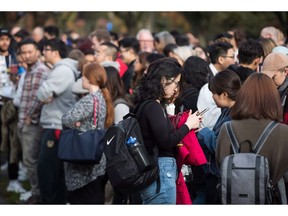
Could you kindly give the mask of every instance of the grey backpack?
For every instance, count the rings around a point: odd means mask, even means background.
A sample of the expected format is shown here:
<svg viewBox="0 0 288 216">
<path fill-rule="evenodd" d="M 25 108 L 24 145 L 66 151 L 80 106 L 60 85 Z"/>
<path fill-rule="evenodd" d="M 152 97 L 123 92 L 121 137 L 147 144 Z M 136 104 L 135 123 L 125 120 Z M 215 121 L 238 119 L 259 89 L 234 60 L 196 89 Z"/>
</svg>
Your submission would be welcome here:
<svg viewBox="0 0 288 216">
<path fill-rule="evenodd" d="M 241 146 L 243 143 L 239 145 L 231 126 L 231 122 L 227 122 L 225 126 L 229 136 L 230 141 L 234 154 L 225 157 L 222 162 L 220 169 L 221 180 L 220 187 L 221 188 L 220 193 L 222 204 L 269 204 L 273 202 L 272 197 L 272 193 L 273 189 L 270 177 L 269 166 L 267 158 L 258 154 L 270 134 L 277 124 L 273 120 L 265 129 L 253 148 L 250 142 L 250 153 L 241 153 Z"/>
</svg>

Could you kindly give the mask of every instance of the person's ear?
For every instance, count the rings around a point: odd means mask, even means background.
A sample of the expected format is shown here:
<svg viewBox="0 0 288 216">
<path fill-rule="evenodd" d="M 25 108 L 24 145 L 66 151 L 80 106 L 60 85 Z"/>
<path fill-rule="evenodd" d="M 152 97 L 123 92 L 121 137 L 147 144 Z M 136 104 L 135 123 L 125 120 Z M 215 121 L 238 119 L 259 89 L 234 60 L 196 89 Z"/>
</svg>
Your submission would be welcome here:
<svg viewBox="0 0 288 216">
<path fill-rule="evenodd" d="M 224 99 L 229 98 L 228 94 L 225 92 L 224 91 L 221 95 L 221 98 Z"/>
<path fill-rule="evenodd" d="M 257 66 L 259 65 L 261 59 L 260 58 L 256 58 L 254 61 L 254 65 Z"/>
<path fill-rule="evenodd" d="M 285 67 L 284 72 L 287 77 L 288 74 L 288 67 Z"/>
<path fill-rule="evenodd" d="M 219 56 L 217 60 L 217 62 L 221 65 L 222 65 L 224 61 L 224 57 L 220 56 Z"/>
<path fill-rule="evenodd" d="M 167 80 L 166 77 L 163 76 L 161 79 L 161 83 L 164 84 L 166 84 Z"/>
</svg>

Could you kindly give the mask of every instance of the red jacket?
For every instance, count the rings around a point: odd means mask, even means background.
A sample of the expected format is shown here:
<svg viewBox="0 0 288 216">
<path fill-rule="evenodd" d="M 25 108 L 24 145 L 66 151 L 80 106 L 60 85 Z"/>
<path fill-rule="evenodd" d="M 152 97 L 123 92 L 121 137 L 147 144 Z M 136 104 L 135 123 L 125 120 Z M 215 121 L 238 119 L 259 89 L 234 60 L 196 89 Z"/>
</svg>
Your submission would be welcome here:
<svg viewBox="0 0 288 216">
<path fill-rule="evenodd" d="M 183 164 L 190 165 L 202 165 L 208 162 L 203 151 L 199 143 L 195 133 L 194 130 L 190 130 L 190 132 L 184 137 L 182 141 L 183 145 L 182 147 L 178 147 L 178 151 L 176 159 L 178 168 L 181 169 L 181 168 Z M 182 174 L 180 170 L 179 171 L 179 175 L 176 184 L 177 195 L 176 198 L 176 204 L 192 204 L 188 190 Z M 170 118 L 175 127 L 178 128 L 182 126 L 186 121 L 188 117 L 188 113 L 186 112 L 182 112 L 184 113 L 180 113 L 176 116 L 171 116 Z"/>
</svg>

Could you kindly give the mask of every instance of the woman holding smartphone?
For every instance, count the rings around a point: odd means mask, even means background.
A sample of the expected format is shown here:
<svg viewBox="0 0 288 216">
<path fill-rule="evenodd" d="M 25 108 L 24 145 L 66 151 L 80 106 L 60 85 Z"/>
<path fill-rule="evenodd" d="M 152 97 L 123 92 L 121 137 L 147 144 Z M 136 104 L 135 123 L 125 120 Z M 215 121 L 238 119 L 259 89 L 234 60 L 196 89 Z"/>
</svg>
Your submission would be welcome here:
<svg viewBox="0 0 288 216">
<path fill-rule="evenodd" d="M 157 181 L 155 181 L 150 185 L 140 191 L 143 204 L 176 204 L 176 180 L 178 176 L 177 174 L 176 155 L 176 147 L 189 131 L 198 128 L 202 118 L 201 114 L 197 117 L 196 112 L 192 115 L 189 111 L 189 116 L 184 124 L 180 128 L 175 130 L 168 116 L 165 106 L 176 95 L 179 90 L 182 71 L 181 65 L 173 58 L 168 57 L 166 58 L 162 58 L 150 64 L 146 74 L 142 77 L 134 99 L 134 103 L 135 107 L 147 100 L 153 100 L 144 107 L 139 119 L 138 119 L 146 149 L 149 154 L 157 158 L 160 172 L 160 192 L 157 191 Z M 158 156 L 153 152 L 155 146 L 158 151 Z"/>
<path fill-rule="evenodd" d="M 204 187 L 205 194 L 203 199 L 202 197 L 201 203 L 212 204 L 219 204 L 220 201 L 217 195 L 216 184 L 217 186 L 219 175 L 219 171 L 216 165 L 215 158 L 216 142 L 221 126 L 226 122 L 231 120 L 230 113 L 230 108 L 234 105 L 238 91 L 240 90 L 241 85 L 241 81 L 238 75 L 234 71 L 226 69 L 216 74 L 209 82 L 208 87 L 211 92 L 212 92 L 212 96 L 217 106 L 217 107 L 221 108 L 221 114 L 217 120 L 212 130 L 206 127 L 200 130 L 197 135 L 199 142 L 205 153 L 206 157 L 209 162 L 209 167 L 204 167 L 205 173 L 205 183 L 199 187 Z"/>
</svg>

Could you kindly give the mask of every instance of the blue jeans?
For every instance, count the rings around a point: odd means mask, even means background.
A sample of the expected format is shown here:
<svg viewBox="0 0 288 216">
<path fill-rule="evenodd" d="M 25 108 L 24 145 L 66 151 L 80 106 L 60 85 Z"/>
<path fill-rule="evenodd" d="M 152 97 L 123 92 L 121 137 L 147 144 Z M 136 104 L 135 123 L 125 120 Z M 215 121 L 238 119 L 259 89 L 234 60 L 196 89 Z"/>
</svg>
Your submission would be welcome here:
<svg viewBox="0 0 288 216">
<path fill-rule="evenodd" d="M 160 192 L 156 194 L 157 182 L 158 181 L 155 181 L 150 185 L 144 189 L 140 191 L 143 204 L 176 204 L 176 185 L 177 171 L 177 167 L 175 158 L 169 157 L 159 157 L 158 159 L 158 163 L 160 171 Z"/>
</svg>

